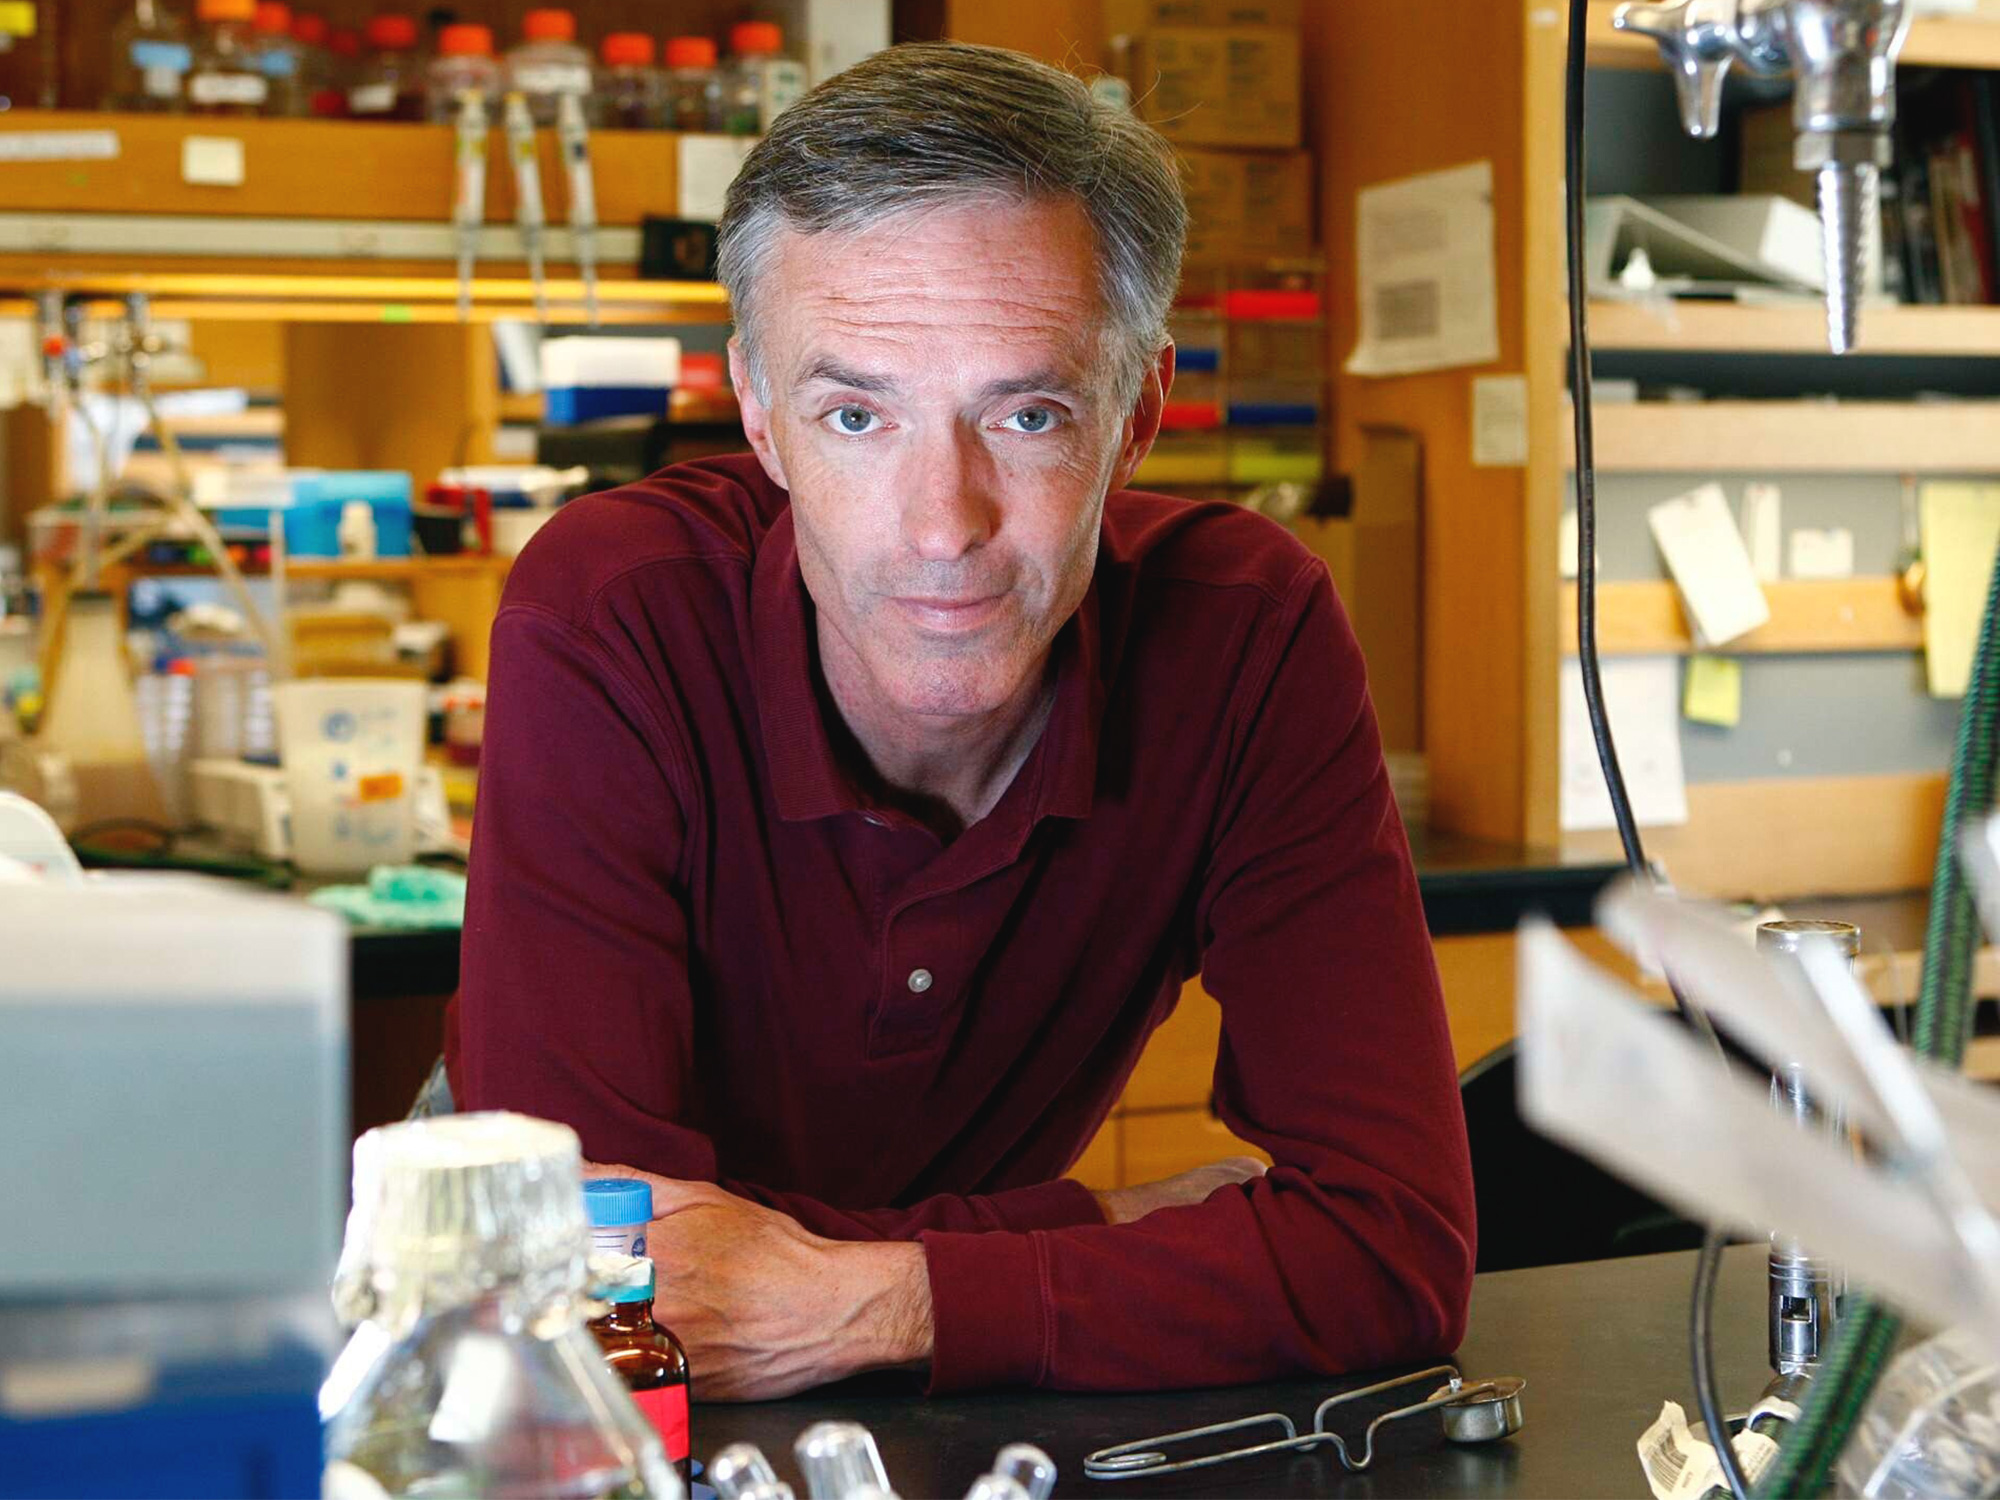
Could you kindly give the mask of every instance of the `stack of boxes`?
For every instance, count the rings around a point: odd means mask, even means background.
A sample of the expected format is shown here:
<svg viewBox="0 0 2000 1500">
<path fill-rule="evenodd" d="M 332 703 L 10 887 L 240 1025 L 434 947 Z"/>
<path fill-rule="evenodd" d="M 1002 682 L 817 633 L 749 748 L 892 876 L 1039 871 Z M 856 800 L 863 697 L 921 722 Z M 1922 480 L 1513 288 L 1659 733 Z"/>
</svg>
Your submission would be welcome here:
<svg viewBox="0 0 2000 1500">
<path fill-rule="evenodd" d="M 1103 0 L 1112 69 L 1129 85 L 1135 111 L 1175 144 L 1191 218 L 1186 274 L 1173 321 L 1179 367 L 1160 442 L 1137 479 L 1143 485 L 1239 496 L 1274 482 L 1316 483 L 1322 474 L 1327 380 L 1321 278 L 1314 256 L 1313 159 L 1302 147 L 1300 0 Z"/>
</svg>

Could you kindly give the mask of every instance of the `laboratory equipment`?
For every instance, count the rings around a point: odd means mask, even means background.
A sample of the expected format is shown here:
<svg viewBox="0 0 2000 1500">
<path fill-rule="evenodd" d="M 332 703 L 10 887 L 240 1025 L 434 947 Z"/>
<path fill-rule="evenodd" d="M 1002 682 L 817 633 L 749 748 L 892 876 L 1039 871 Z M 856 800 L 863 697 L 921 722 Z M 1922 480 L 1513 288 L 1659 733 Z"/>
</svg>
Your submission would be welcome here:
<svg viewBox="0 0 2000 1500">
<path fill-rule="evenodd" d="M 611 1278 L 601 1279 L 596 1294 L 610 1309 L 588 1324 L 613 1371 L 622 1379 L 634 1402 L 660 1438 L 668 1462 L 674 1466 L 684 1487 L 692 1485 L 689 1399 L 690 1375 L 687 1354 L 672 1332 L 655 1321 L 653 1314 L 655 1284 L 653 1263 L 642 1256 L 628 1259 Z"/>
<path fill-rule="evenodd" d="M 730 33 L 731 58 L 723 79 L 723 131 L 737 135 L 761 135 L 767 133 L 774 118 L 805 93 L 808 85 L 805 64 L 785 56 L 782 27 L 770 22 L 751 21 L 735 24 Z"/>
<path fill-rule="evenodd" d="M 474 1113 L 415 1120 L 370 1131 L 354 1144 L 353 1207 L 334 1285 L 334 1308 L 355 1331 L 323 1388 L 328 1495 L 500 1495 L 680 1499 L 686 1493 L 659 1440 L 586 1330 L 586 1243 L 578 1137 L 565 1126 L 505 1113 Z"/>
<path fill-rule="evenodd" d="M 1779 1229 L 1770 1236 L 1769 1350 L 1772 1369 L 1780 1376 L 1813 1374 L 1832 1340 L 1847 1285 L 1838 1267 L 1810 1254 L 1797 1237 Z M 1759 924 L 1756 934 L 1757 949 L 1774 962 L 1792 961 L 1805 945 L 1826 945 L 1851 966 L 1859 954 L 1859 929 L 1845 922 L 1783 920 Z M 1781 1060 L 1772 1078 L 1772 1101 L 1802 1129 L 1817 1131 L 1838 1142 L 1845 1130 L 1838 1112 L 1821 1110 L 1810 1095 L 1804 1066 L 1793 1059 Z"/>
<path fill-rule="evenodd" d="M 667 337 L 566 335 L 542 340 L 538 354 L 547 425 L 564 426 L 616 416 L 665 417 L 674 387 L 680 382 L 680 341 Z"/>
<path fill-rule="evenodd" d="M 601 64 L 597 77 L 595 123 L 609 129 L 655 129 L 663 125 L 663 77 L 655 65 L 656 49 L 652 38 L 645 33 L 619 32 L 605 35 L 600 48 Z"/>
<path fill-rule="evenodd" d="M 780 1481 L 765 1455 L 752 1443 L 734 1443 L 717 1452 L 708 1465 L 705 1476 L 722 1500 L 791 1500 L 791 1488 Z"/>
<path fill-rule="evenodd" d="M 1991 1344 L 1962 1329 L 1949 1329 L 1903 1352 L 1887 1370 L 1838 1465 L 1839 1493 L 1869 1500 L 1976 1500 L 2000 1492 L 2000 1448 L 1992 1434 L 1995 1410 L 2000 1410 L 2000 1360 Z"/>
<path fill-rule="evenodd" d="M 60 54 L 56 32 L 59 0 L 17 0 L 0 8 L 0 110 L 23 108 L 55 109 L 59 102 Z"/>
<path fill-rule="evenodd" d="M 584 1183 L 586 1214 L 591 1230 L 593 1252 L 628 1258 L 647 1256 L 647 1227 L 653 1217 L 651 1186 L 643 1180 L 631 1178 L 593 1178 Z"/>
<path fill-rule="evenodd" d="M 323 1293 L 337 1236 L 346 1132 L 347 935 L 339 919 L 286 899 L 178 876 L 80 875 L 0 885 L 0 1085 L 10 1139 L 0 1173 L 0 1391 L 0 1494 L 311 1494 L 320 1456 L 313 1391 L 323 1376 L 332 1333 Z M 62 1226 L 145 1225 L 143 1254 L 128 1233 L 59 1232 Z"/>
<path fill-rule="evenodd" d="M 575 15 L 567 9 L 546 8 L 529 11 L 522 20 L 523 42 L 508 51 L 505 60 L 506 88 L 525 96 L 533 124 L 545 128 L 556 126 L 559 99 L 573 95 L 580 103 L 588 100 L 593 86 L 591 55 L 576 42 L 577 28 Z"/>
<path fill-rule="evenodd" d="M 364 34 L 368 50 L 348 93 L 349 113 L 354 119 L 412 121 L 426 117 L 426 67 L 418 51 L 418 25 L 409 14 L 386 12 L 377 14 L 368 21 Z"/>
<path fill-rule="evenodd" d="M 1328 1398 L 1315 1410 L 1311 1432 L 1301 1436 L 1290 1417 L 1273 1412 L 1137 1440 L 1099 1450 L 1085 1458 L 1085 1473 L 1091 1478 L 1110 1480 L 1182 1472 L 1277 1452 L 1308 1452 L 1329 1444 L 1348 1472 L 1360 1473 L 1372 1466 L 1374 1434 L 1384 1425 L 1429 1411 L 1439 1411 L 1444 1437 L 1455 1444 L 1480 1444 L 1512 1436 L 1524 1426 L 1520 1397 L 1526 1382 L 1515 1376 L 1468 1383 L 1455 1366 L 1441 1364 Z M 1443 1375 L 1446 1383 L 1420 1402 L 1396 1408 L 1374 1418 L 1363 1432 L 1359 1457 L 1351 1452 L 1345 1439 L 1328 1426 L 1328 1415 L 1342 1405 Z M 1283 1436 L 1248 1445 L 1176 1460 L 1163 1449 L 1264 1426 L 1275 1426 Z"/>
<path fill-rule="evenodd" d="M 422 683 L 393 679 L 331 678 L 279 684 L 273 691 L 290 811 L 292 859 L 303 870 L 318 874 L 358 874 L 382 864 L 407 864 L 416 852 L 416 790 L 424 746 L 425 697 Z"/>
<path fill-rule="evenodd" d="M 685 132 L 710 133 L 722 130 L 722 76 L 718 66 L 717 49 L 713 40 L 704 36 L 676 36 L 668 39 L 665 46 L 664 123 L 670 129 Z"/>
<path fill-rule="evenodd" d="M 185 22 L 158 0 L 135 0 L 130 10 L 119 19 L 112 32 L 113 75 L 109 101 L 110 107 L 127 112 L 172 112 L 181 108 L 184 80 L 192 62 Z"/>
<path fill-rule="evenodd" d="M 494 96 L 476 84 L 458 88 L 455 121 L 455 174 L 453 220 L 456 259 L 458 316 L 462 323 L 470 319 L 473 275 L 479 238 L 484 225 L 488 133 Z M 469 52 L 439 59 L 439 66 L 450 68 L 460 78 L 472 77 L 477 63 L 492 61 Z M 470 49 L 480 42 L 468 33 L 486 28 L 453 27 L 455 45 Z M 537 268 L 536 293 L 541 294 L 540 276 Z"/>
<path fill-rule="evenodd" d="M 185 107 L 192 114 L 241 117 L 265 114 L 271 93 L 269 78 L 262 69 L 257 36 L 254 28 L 255 0 L 197 0 L 197 26 L 185 91 Z"/>
<path fill-rule="evenodd" d="M 307 102 L 301 75 L 299 48 L 292 36 L 292 18 L 289 5 L 282 0 L 259 0 L 253 19 L 257 63 L 270 85 L 264 112 L 276 116 L 297 117 L 307 114 Z"/>
<path fill-rule="evenodd" d="M 1031 1444 L 1013 1443 L 1002 1448 L 997 1455 L 991 1474 L 1014 1483 L 1024 1492 L 1028 1500 L 1049 1500 L 1059 1474 L 1052 1458 L 1043 1450 Z"/>
<path fill-rule="evenodd" d="M 864 1492 L 893 1493 L 874 1439 L 866 1427 L 850 1422 L 824 1421 L 809 1426 L 794 1443 L 794 1451 L 807 1485 L 810 1500 L 850 1500 Z"/>
<path fill-rule="evenodd" d="M 529 267 L 537 323 L 547 324 L 547 303 L 543 236 L 546 222 L 532 114 L 526 95 L 512 86 L 504 97 L 503 116 L 508 141 L 508 153 L 515 179 L 517 228 L 522 242 L 523 255 Z M 464 295 L 464 276 L 460 277 L 462 306 Z"/>
<path fill-rule="evenodd" d="M 492 30 L 484 25 L 463 23 L 446 26 L 438 33 L 437 54 L 426 70 L 427 117 L 435 124 L 460 123 L 466 93 L 472 94 L 480 108 L 480 173 L 477 206 L 483 220 L 484 123 L 497 104 L 501 91 L 501 69 L 495 57 Z M 461 184 L 464 167 L 461 159 Z"/>
<path fill-rule="evenodd" d="M 584 288 L 587 321 L 594 327 L 598 320 L 597 259 L 597 214 L 584 98 L 565 93 L 557 99 L 557 135 L 566 178 L 568 217 L 573 252 Z"/>
<path fill-rule="evenodd" d="M 335 60 L 328 46 L 329 28 L 324 16 L 309 12 L 299 12 L 294 15 L 292 33 L 299 54 L 299 84 L 306 114 L 314 118 L 340 118 L 346 114 L 345 94 L 337 79 Z"/>
<path fill-rule="evenodd" d="M 1712 139 L 1719 130 L 1723 80 L 1733 63 L 1763 77 L 1790 73 L 1794 82 L 1795 167 L 1816 174 L 1825 272 L 1829 348 L 1837 354 L 1850 352 L 1856 343 L 1868 245 L 1880 242 L 1880 170 L 1890 162 L 1895 111 L 1894 64 L 1917 6 L 1906 0 L 1675 0 L 1622 5 L 1613 17 L 1614 27 L 1653 37 L 1675 78 L 1684 127 L 1693 136 Z"/>
</svg>

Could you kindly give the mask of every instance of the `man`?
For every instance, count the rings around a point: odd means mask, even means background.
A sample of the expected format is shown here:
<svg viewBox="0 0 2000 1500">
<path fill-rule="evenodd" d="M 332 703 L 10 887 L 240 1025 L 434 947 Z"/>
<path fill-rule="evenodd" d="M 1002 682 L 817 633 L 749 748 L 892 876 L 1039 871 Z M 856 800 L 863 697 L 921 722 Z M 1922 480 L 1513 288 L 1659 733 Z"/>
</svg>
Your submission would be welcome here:
<svg viewBox="0 0 2000 1500">
<path fill-rule="evenodd" d="M 516 564 L 498 620 L 453 1075 L 462 1105 L 520 1109 L 573 1124 L 593 1161 L 654 1179 L 661 1318 L 685 1341 L 704 1397 L 765 1398 L 871 1368 L 922 1370 L 936 1391 L 1009 1383 L 1099 1389 L 1189 1386 L 1374 1366 L 1451 1350 L 1461 1334 L 1473 1260 L 1470 1171 L 1436 974 L 1354 642 L 1322 566 L 1282 529 L 1243 511 L 1124 491 L 1155 437 L 1175 358 L 1165 330 L 1186 224 L 1170 154 L 1156 136 L 1066 75 L 1006 51 L 930 44 L 890 49 L 826 84 L 781 116 L 729 192 L 720 259 L 737 318 L 730 366 L 753 456 L 696 462 L 567 507 Z M 1214 1093 L 1222 1120 L 1271 1155 L 1099 1196 L 1066 1179 L 1185 980 L 1198 971 L 1225 1016 Z"/>
</svg>

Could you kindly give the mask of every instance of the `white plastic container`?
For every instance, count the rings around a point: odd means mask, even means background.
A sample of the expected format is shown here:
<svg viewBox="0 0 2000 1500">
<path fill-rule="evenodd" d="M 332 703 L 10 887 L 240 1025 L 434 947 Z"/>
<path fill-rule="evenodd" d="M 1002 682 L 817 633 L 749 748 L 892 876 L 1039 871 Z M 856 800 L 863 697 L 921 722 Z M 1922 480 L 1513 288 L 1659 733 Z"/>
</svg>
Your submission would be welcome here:
<svg viewBox="0 0 2000 1500">
<path fill-rule="evenodd" d="M 361 874 L 377 865 L 407 863 L 416 852 L 416 793 L 424 746 L 425 695 L 422 683 L 401 680 L 328 678 L 282 684 L 273 689 L 282 759 L 290 799 L 292 859 L 303 872 L 332 875 Z"/>
</svg>

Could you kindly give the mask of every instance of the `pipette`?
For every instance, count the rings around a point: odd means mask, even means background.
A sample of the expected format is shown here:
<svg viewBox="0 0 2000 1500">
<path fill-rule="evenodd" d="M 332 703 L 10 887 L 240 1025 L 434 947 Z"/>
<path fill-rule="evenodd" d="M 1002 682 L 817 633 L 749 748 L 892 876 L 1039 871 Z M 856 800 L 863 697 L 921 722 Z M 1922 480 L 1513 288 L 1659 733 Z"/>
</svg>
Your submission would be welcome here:
<svg viewBox="0 0 2000 1500">
<path fill-rule="evenodd" d="M 470 320 L 473 267 L 485 215 L 487 144 L 489 125 L 487 94 L 473 88 L 459 92 L 456 122 L 456 191 L 453 219 L 456 240 L 459 320 Z"/>
<path fill-rule="evenodd" d="M 521 91 L 510 91 L 505 95 L 504 118 L 516 187 L 516 218 L 530 272 L 537 320 L 544 325 L 548 322 L 543 243 L 546 220 L 533 123 L 526 96 Z"/>
<path fill-rule="evenodd" d="M 567 91 L 557 98 L 557 132 L 568 192 L 568 215 L 577 266 L 584 288 L 588 321 L 594 327 L 598 320 L 596 250 L 597 217 L 588 131 L 581 96 Z"/>
</svg>

